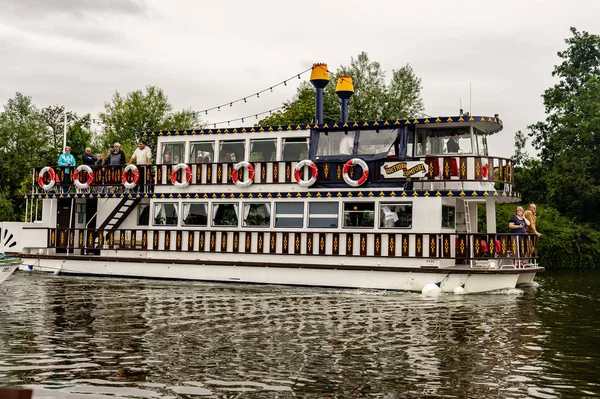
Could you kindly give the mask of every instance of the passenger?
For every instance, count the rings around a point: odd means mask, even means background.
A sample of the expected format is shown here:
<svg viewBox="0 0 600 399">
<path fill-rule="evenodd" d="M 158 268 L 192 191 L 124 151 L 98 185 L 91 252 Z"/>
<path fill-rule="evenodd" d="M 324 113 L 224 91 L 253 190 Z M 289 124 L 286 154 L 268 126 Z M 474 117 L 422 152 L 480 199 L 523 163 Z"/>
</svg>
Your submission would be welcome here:
<svg viewBox="0 0 600 399">
<path fill-rule="evenodd" d="M 459 140 L 459 136 L 457 132 L 453 131 L 451 136 L 446 143 L 448 153 L 458 153 L 460 150 Z"/>
<path fill-rule="evenodd" d="M 170 156 L 170 154 L 169 153 L 165 153 L 163 156 L 163 164 L 171 164 L 172 162 Z"/>
<path fill-rule="evenodd" d="M 105 193 L 109 190 L 106 186 L 106 168 L 104 167 L 107 163 L 107 160 L 105 158 L 104 153 L 99 153 L 98 155 L 98 159 L 95 165 L 99 167 L 96 172 L 96 173 L 100 173 L 100 180 L 101 186 L 97 188 L 99 193 Z M 110 156 L 110 151 L 109 154 Z"/>
<path fill-rule="evenodd" d="M 76 167 L 76 162 L 74 156 L 70 153 L 71 149 L 69 146 L 66 146 L 63 154 L 61 154 L 58 160 L 58 166 L 63 167 L 64 177 L 62 184 L 62 192 L 67 193 L 69 188 L 70 182 L 70 167 Z"/>
<path fill-rule="evenodd" d="M 151 164 L 151 151 L 150 149 L 143 140 L 140 140 L 138 148 L 133 153 L 129 162 L 131 164 L 134 160 L 139 170 L 140 180 L 138 186 L 140 192 L 143 192 L 146 181 L 146 170 L 147 166 Z"/>
<path fill-rule="evenodd" d="M 513 234 L 526 234 L 526 228 L 530 223 L 524 216 L 524 212 L 522 207 L 519 205 L 516 209 L 516 214 L 512 216 L 509 220 L 509 227 Z"/>
<path fill-rule="evenodd" d="M 536 224 L 537 217 L 536 214 L 536 205 L 533 203 L 531 203 L 528 208 L 528 209 L 524 214 L 525 219 L 529 222 L 529 223 L 526 229 L 527 233 L 532 234 L 536 234 L 534 235 L 539 236 L 543 235 L 537 231 Z"/>
<path fill-rule="evenodd" d="M 89 147 L 88 146 L 82 156 L 82 164 L 90 166 L 94 166 L 98 160 L 98 158 L 92 155 L 91 154 L 91 148 Z"/>
<path fill-rule="evenodd" d="M 352 133 L 347 133 L 342 139 L 340 143 L 340 154 L 343 155 L 352 155 L 354 151 L 354 134 Z"/>
<path fill-rule="evenodd" d="M 124 153 L 119 143 L 117 142 L 118 143 L 114 143 L 114 148 L 110 153 L 108 163 L 110 165 L 125 165 L 126 163 L 126 158 Z"/>
</svg>

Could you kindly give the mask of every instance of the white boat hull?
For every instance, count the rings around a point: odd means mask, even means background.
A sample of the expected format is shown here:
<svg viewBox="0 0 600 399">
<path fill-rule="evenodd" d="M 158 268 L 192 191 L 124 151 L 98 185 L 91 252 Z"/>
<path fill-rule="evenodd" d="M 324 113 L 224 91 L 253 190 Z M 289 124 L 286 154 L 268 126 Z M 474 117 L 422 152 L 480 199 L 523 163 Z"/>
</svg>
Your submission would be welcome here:
<svg viewBox="0 0 600 399">
<path fill-rule="evenodd" d="M 21 264 L 21 260 L 19 259 L 13 262 L 7 263 L 0 263 L 0 284 L 4 283 L 12 274 L 19 266 Z"/>
<path fill-rule="evenodd" d="M 532 279 L 537 270 L 526 272 L 516 269 L 510 270 L 474 270 L 466 268 L 412 269 L 400 268 L 382 271 L 375 268 L 358 270 L 338 269 L 330 267 L 324 268 L 309 265 L 303 266 L 253 266 L 218 264 L 188 263 L 175 260 L 136 259 L 132 261 L 125 258 L 105 258 L 97 260 L 89 257 L 67 256 L 39 257 L 32 256 L 25 261 L 32 271 L 38 271 L 65 274 L 141 278 L 171 279 L 224 282 L 289 285 L 393 290 L 421 292 L 426 285 L 439 282 L 442 292 L 453 292 L 458 287 L 463 287 L 467 293 L 476 293 L 515 288 L 524 274 L 524 284 Z"/>
</svg>

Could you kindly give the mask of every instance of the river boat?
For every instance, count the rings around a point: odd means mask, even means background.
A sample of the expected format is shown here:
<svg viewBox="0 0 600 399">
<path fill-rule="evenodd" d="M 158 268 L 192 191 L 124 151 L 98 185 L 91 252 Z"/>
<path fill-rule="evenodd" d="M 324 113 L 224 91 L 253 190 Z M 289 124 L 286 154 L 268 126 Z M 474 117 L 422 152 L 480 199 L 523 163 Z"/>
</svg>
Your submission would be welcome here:
<svg viewBox="0 0 600 399">
<path fill-rule="evenodd" d="M 22 261 L 20 258 L 12 257 L 8 257 L 1 253 L 0 254 L 0 284 L 4 283 L 18 268 Z"/>
<path fill-rule="evenodd" d="M 545 270 L 538 265 L 537 236 L 496 233 L 495 204 L 519 202 L 520 194 L 513 190 L 513 161 L 488 154 L 488 137 L 501 131 L 503 125 L 498 116 L 459 115 L 389 120 L 347 122 L 347 104 L 353 90 L 350 77 L 341 77 L 337 83 L 343 111 L 339 122 L 323 121 L 323 89 L 329 80 L 325 64 L 314 64 L 310 79 L 316 89 L 316 115 L 314 123 L 274 126 L 231 127 L 146 132 L 147 137 L 157 137 L 157 162 L 151 166 L 79 166 L 68 174 L 54 166 L 34 168 L 32 191 L 27 196 L 27 221 L 23 223 L 2 223 L 2 228 L 15 236 L 15 250 L 31 269 L 63 274 L 376 289 L 424 292 L 428 290 L 462 293 L 476 293 L 507 289 L 534 283 L 535 274 Z"/>
</svg>

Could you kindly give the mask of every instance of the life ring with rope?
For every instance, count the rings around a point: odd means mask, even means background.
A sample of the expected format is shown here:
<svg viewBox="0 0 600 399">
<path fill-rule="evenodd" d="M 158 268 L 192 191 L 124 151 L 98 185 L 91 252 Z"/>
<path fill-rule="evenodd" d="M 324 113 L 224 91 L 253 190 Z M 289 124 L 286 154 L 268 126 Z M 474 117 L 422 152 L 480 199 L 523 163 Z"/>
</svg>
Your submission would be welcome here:
<svg viewBox="0 0 600 399">
<path fill-rule="evenodd" d="M 92 168 L 88 165 L 80 165 L 75 169 L 73 177 L 74 184 L 80 189 L 84 189 L 88 188 L 93 184 L 94 180 L 94 174 Z M 79 180 L 79 176 L 81 171 L 83 171 L 87 172 L 88 176 L 87 181 L 83 183 Z"/>
<path fill-rule="evenodd" d="M 487 164 L 484 164 L 481 170 L 481 175 L 483 178 L 487 178 L 488 174 L 489 164 L 485 163 Z"/>
<path fill-rule="evenodd" d="M 249 162 L 241 161 L 234 165 L 232 173 L 232 179 L 234 183 L 238 186 L 243 187 L 248 187 L 253 183 L 255 175 L 255 171 L 253 166 Z M 243 181 L 239 179 L 239 172 L 241 168 L 246 168 L 249 174 L 248 179 Z"/>
<path fill-rule="evenodd" d="M 184 163 L 180 163 L 175 165 L 172 169 L 171 176 L 171 183 L 178 188 L 182 188 L 186 187 L 191 183 L 192 179 L 192 171 L 189 165 Z M 185 170 L 185 176 L 182 176 L 181 182 L 178 181 L 177 176 L 177 172 L 180 170 Z"/>
<path fill-rule="evenodd" d="M 294 169 L 294 178 L 297 183 L 301 186 L 305 187 L 309 187 L 313 185 L 316 181 L 318 177 L 318 170 L 316 164 L 311 160 L 306 159 L 297 163 Z M 309 179 L 305 180 L 302 179 L 302 174 L 305 166 L 308 166 L 310 169 L 311 176 Z"/>
<path fill-rule="evenodd" d="M 60 179 L 53 169 L 53 168 L 49 167 L 45 167 L 40 171 L 38 179 L 38 183 L 43 190 L 48 191 L 52 189 L 56 184 L 60 183 Z M 49 182 L 45 184 L 45 176 L 47 172 L 49 178 Z"/>
<path fill-rule="evenodd" d="M 355 187 L 361 186 L 368 178 L 369 174 L 369 170 L 366 162 L 359 158 L 353 158 L 348 161 L 344 164 L 343 171 L 343 178 L 346 183 L 350 186 Z M 362 175 L 358 180 L 354 180 L 348 175 L 349 169 L 356 165 L 360 166 L 362 169 Z"/>
<path fill-rule="evenodd" d="M 134 188 L 137 185 L 139 181 L 139 169 L 134 164 L 130 164 L 125 167 L 122 173 L 122 183 L 125 188 L 129 190 Z M 130 182 L 128 177 L 128 173 L 132 175 L 132 181 Z"/>
</svg>

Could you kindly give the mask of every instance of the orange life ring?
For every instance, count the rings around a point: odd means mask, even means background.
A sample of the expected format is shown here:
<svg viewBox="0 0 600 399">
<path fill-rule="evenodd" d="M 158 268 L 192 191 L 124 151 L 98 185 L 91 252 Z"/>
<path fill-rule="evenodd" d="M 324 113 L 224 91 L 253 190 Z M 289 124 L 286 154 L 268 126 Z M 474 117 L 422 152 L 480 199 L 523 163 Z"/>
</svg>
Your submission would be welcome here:
<svg viewBox="0 0 600 399">
<path fill-rule="evenodd" d="M 253 166 L 249 162 L 243 161 L 234 165 L 232 173 L 232 179 L 235 184 L 241 187 L 248 187 L 253 183 L 255 175 L 255 171 Z M 243 181 L 239 179 L 239 170 L 244 167 L 247 168 L 249 176 L 247 180 Z"/>
<path fill-rule="evenodd" d="M 369 170 L 366 162 L 359 158 L 353 158 L 346 162 L 343 168 L 343 178 L 345 182 L 349 185 L 353 187 L 357 187 L 362 185 L 368 178 L 369 174 Z M 360 166 L 362 169 L 362 176 L 357 180 L 353 180 L 348 174 L 349 168 L 356 165 Z"/>
<path fill-rule="evenodd" d="M 173 167 L 171 174 L 171 183 L 177 187 L 181 188 L 186 187 L 191 183 L 192 179 L 192 171 L 189 165 L 183 163 L 179 163 Z M 185 170 L 185 178 L 182 177 L 182 182 L 177 181 L 177 172 L 181 169 Z"/>
<path fill-rule="evenodd" d="M 55 184 L 59 183 L 59 179 L 57 174 L 55 172 L 51 167 L 45 167 L 39 172 L 38 183 L 41 188 L 47 191 L 53 188 Z M 50 180 L 48 184 L 45 183 L 44 178 L 46 173 L 48 173 Z"/>
<path fill-rule="evenodd" d="M 94 175 L 93 171 L 91 167 L 87 165 L 80 165 L 75 169 L 73 177 L 74 183 L 79 189 L 85 189 L 89 187 L 93 184 L 94 180 Z M 84 183 L 80 182 L 79 178 L 79 174 L 82 169 L 88 173 L 88 177 L 87 182 Z"/>
<path fill-rule="evenodd" d="M 135 165 L 131 164 L 125 167 L 122 173 L 122 182 L 123 186 L 127 189 L 132 189 L 138 184 L 139 180 L 139 171 L 138 169 Z M 132 182 L 128 182 L 128 175 L 130 171 L 132 175 Z"/>
<path fill-rule="evenodd" d="M 316 164 L 311 160 L 306 159 L 299 162 L 294 168 L 294 178 L 296 182 L 300 185 L 304 187 L 309 187 L 313 185 L 316 181 L 318 177 L 318 170 Z M 303 180 L 301 175 L 305 166 L 309 166 L 311 173 L 311 178 L 307 180 Z"/>
</svg>

